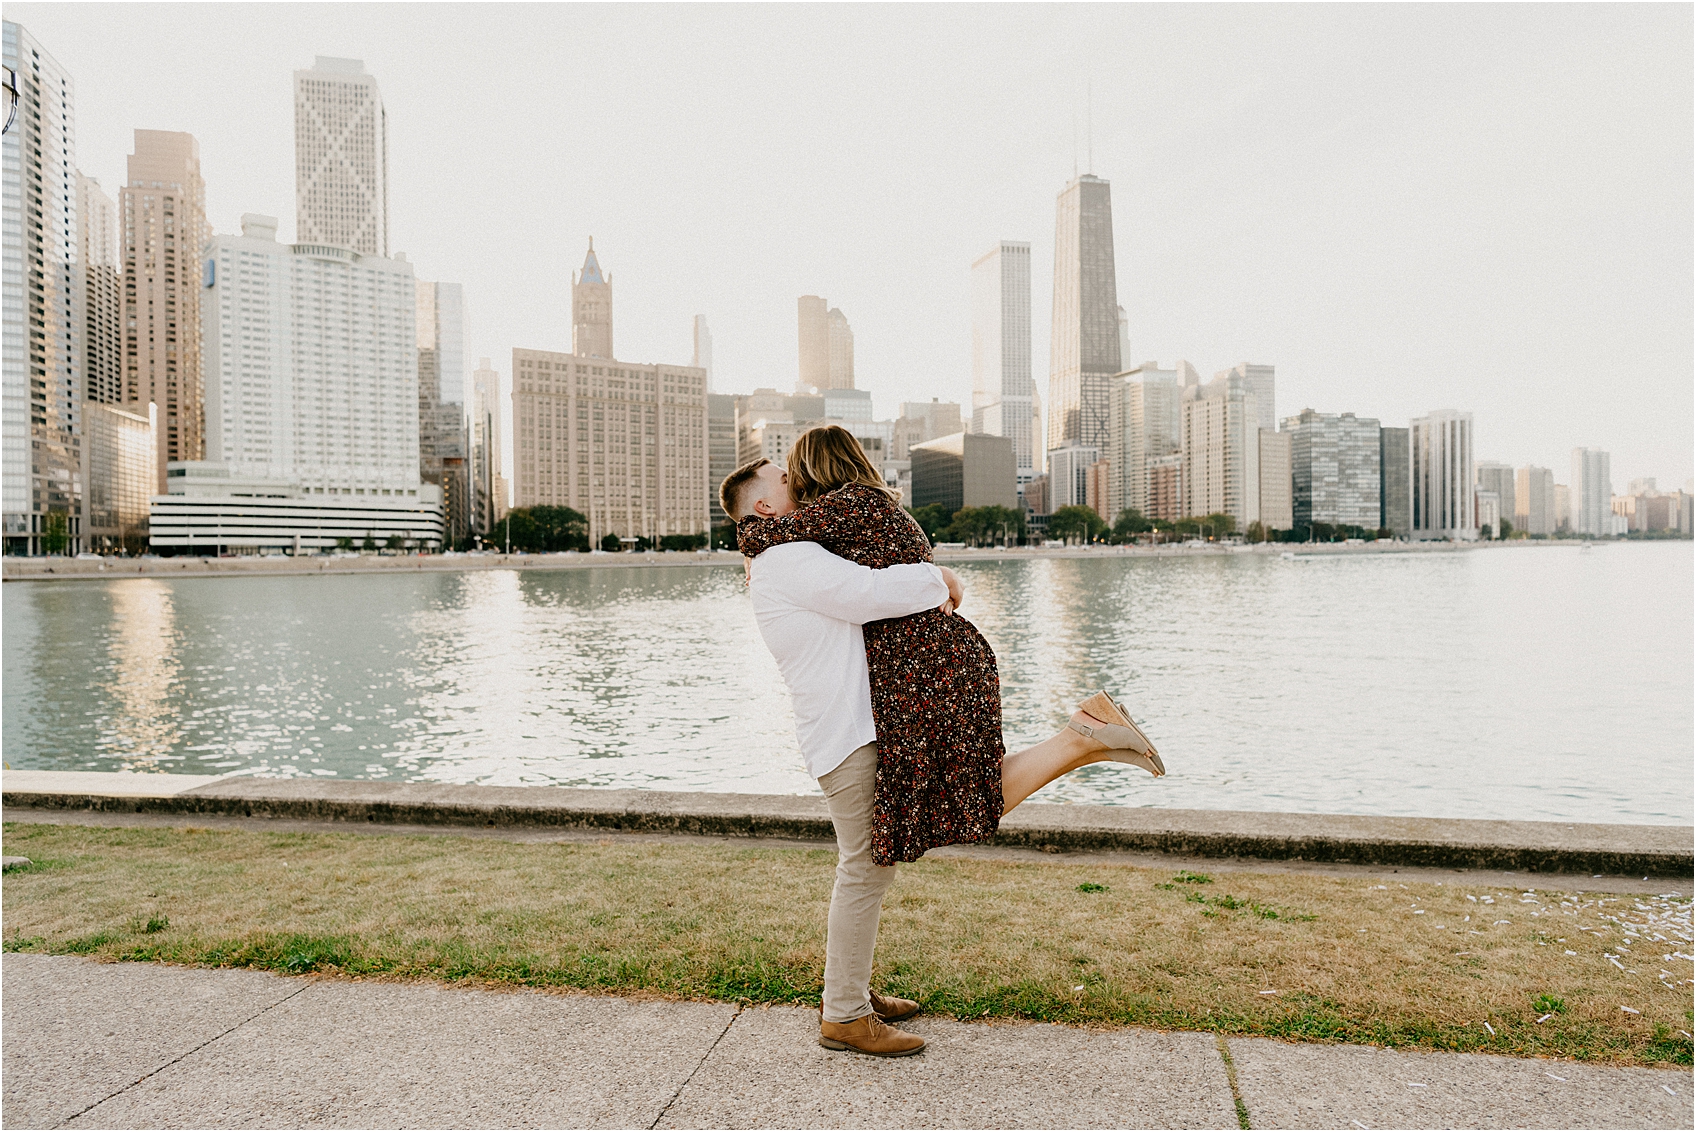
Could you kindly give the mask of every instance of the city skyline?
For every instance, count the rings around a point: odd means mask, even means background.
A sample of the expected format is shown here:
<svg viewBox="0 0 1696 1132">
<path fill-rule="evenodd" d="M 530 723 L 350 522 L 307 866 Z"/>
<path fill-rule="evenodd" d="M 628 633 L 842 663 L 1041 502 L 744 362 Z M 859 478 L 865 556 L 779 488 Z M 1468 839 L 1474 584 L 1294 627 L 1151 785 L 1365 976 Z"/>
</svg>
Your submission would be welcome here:
<svg viewBox="0 0 1696 1132">
<path fill-rule="evenodd" d="M 1219 51 L 1249 64 L 1187 111 L 1177 109 L 1191 79 L 1159 91 L 1109 76 L 1095 81 L 1093 162 L 1081 143 L 1075 159 L 1117 187 L 1116 258 L 1138 269 L 1119 278 L 1135 360 L 1196 358 L 1204 371 L 1247 357 L 1277 364 L 1284 404 L 1406 421 L 1434 404 L 1466 404 L 1480 419 L 1482 456 L 1559 467 L 1577 443 L 1614 451 L 1621 481 L 1647 474 L 1675 483 L 1690 477 L 1689 240 L 1689 185 L 1688 12 L 1342 12 L 1325 25 L 1325 43 L 1359 43 L 1365 56 L 1305 93 L 1278 81 L 1269 58 L 1303 59 L 1312 19 L 1295 10 L 1234 13 L 1225 24 L 1198 11 L 1049 13 L 1034 47 L 1012 33 L 1036 17 L 1024 9 L 999 10 L 925 57 L 950 76 L 971 42 L 998 56 L 1025 49 L 1038 64 L 1098 33 L 1074 67 L 1038 66 L 1007 126 L 1019 144 L 992 150 L 982 130 L 924 136 L 949 97 L 973 99 L 986 121 L 1011 98 L 973 81 L 905 124 L 877 114 L 869 82 L 851 88 L 840 153 L 790 174 L 758 241 L 749 237 L 751 167 L 734 179 L 699 139 L 654 179 L 630 174 L 669 129 L 651 102 L 595 94 L 583 142 L 517 150 L 489 92 L 459 92 L 445 114 L 418 59 L 454 24 L 446 6 L 415 28 L 394 29 L 377 9 L 257 8 L 186 13 L 18 4 L 9 9 L 78 79 L 78 166 L 110 187 L 121 182 L 119 139 L 139 128 L 185 130 L 200 139 L 213 229 L 229 234 L 248 208 L 293 216 L 292 74 L 321 56 L 363 58 L 391 115 L 393 243 L 432 277 L 463 279 L 473 313 L 466 353 L 501 358 L 518 340 L 556 346 L 566 278 L 587 233 L 600 234 L 634 281 L 623 297 L 632 357 L 681 364 L 691 359 L 691 318 L 703 311 L 715 326 L 717 389 L 755 389 L 793 370 L 793 296 L 822 291 L 854 313 L 859 380 L 883 404 L 933 396 L 970 403 L 970 262 L 996 238 L 1032 242 L 1035 357 L 1046 353 L 1051 202 L 1074 168 L 1070 126 L 1086 69 L 1133 28 L 1172 48 L 1162 76 L 1217 36 Z M 986 175 L 928 198 L 906 183 L 895 214 L 863 190 L 889 166 L 860 160 L 882 131 L 902 155 L 930 140 L 943 161 L 981 163 Z M 792 166 L 802 123 L 761 118 L 714 80 L 685 119 L 712 108 L 735 140 L 763 124 L 773 151 Z M 678 15 L 714 43 L 741 28 L 752 51 L 807 16 L 778 10 L 761 18 Z M 1563 158 L 1633 172 L 1588 189 L 1537 174 L 1541 154 L 1557 143 Z M 1449 46 L 1469 81 L 1433 96 L 1417 81 L 1417 46 Z M 770 87 L 807 107 L 838 81 L 810 74 L 794 50 Z M 847 20 L 844 57 L 869 52 L 873 29 L 919 27 L 917 12 Z M 1577 374 L 1607 365 L 1619 395 L 1577 417 Z M 534 48 L 491 8 L 473 54 L 498 44 L 520 62 Z M 205 73 L 178 70 L 132 48 L 150 36 L 170 36 L 185 61 L 205 44 Z M 598 42 L 633 13 L 579 29 L 566 11 L 536 10 Z M 1360 86 L 1364 101 L 1343 119 L 1318 102 Z M 434 178 L 444 150 L 462 157 L 462 188 Z M 1315 177 L 1331 221 L 1300 197 L 1298 171 Z M 1578 80 L 1555 64 L 1605 47 Z M 740 265 L 734 305 L 718 284 L 727 261 Z M 1386 69 L 1381 93 L 1365 92 L 1367 62 Z M 1248 154 L 1266 159 L 1246 181 L 1230 163 Z M 498 256 L 467 254 L 472 236 L 502 246 Z M 548 196 L 547 225 L 534 224 L 539 193 Z M 514 267 L 509 240 L 534 252 Z M 559 165 L 595 153 L 576 174 Z M 946 174 L 925 162 L 921 181 Z M 1295 141 L 1288 158 L 1266 148 Z M 573 96 L 594 82 L 575 74 Z"/>
</svg>

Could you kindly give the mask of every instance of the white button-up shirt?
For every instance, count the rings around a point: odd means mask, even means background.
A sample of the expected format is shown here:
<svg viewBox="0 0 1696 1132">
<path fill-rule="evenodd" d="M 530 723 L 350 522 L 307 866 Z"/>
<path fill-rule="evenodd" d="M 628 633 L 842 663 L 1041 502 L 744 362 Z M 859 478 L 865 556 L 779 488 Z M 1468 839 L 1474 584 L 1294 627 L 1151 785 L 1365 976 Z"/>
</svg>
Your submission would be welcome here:
<svg viewBox="0 0 1696 1132">
<path fill-rule="evenodd" d="M 791 693 L 800 750 L 809 773 L 817 778 L 836 768 L 856 749 L 876 739 L 862 626 L 866 622 L 904 616 L 941 606 L 949 595 L 939 567 L 927 563 L 903 564 L 876 571 L 839 557 L 813 542 L 795 542 L 773 546 L 753 560 L 749 586 L 758 627 Z"/>
</svg>

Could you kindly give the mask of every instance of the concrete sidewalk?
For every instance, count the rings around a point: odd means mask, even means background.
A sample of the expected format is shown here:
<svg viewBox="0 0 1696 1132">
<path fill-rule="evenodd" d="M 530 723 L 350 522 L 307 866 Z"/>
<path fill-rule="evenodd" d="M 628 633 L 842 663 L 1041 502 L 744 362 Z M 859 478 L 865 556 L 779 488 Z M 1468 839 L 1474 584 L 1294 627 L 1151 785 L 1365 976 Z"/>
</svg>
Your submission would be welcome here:
<svg viewBox="0 0 1696 1132">
<path fill-rule="evenodd" d="M 1692 1127 L 1690 1072 L 1611 1068 L 1481 1055 L 1413 1053 L 1140 1030 L 1093 1031 L 1029 1024 L 978 1025 L 920 1017 L 908 1025 L 932 1043 L 919 1057 L 888 1061 L 822 1050 L 813 1010 L 460 989 L 433 985 L 281 977 L 255 971 L 194 969 L 15 953 L 3 957 L 3 1121 L 5 1127 L 1197 1127 L 1236 1127 L 1242 1110 L 1253 1127 Z"/>
</svg>

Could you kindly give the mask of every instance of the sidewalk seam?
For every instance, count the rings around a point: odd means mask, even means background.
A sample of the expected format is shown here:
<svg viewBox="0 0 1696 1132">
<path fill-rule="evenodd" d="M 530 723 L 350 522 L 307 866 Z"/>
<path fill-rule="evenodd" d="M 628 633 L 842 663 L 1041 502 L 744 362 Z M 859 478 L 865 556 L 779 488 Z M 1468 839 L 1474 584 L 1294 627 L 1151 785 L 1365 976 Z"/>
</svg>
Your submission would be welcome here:
<svg viewBox="0 0 1696 1132">
<path fill-rule="evenodd" d="M 308 981 L 287 995 L 268 1005 L 253 1015 L 217 1034 L 168 1062 L 150 1071 L 58 1122 L 52 1127 L 61 1128 L 100 1105 L 133 1088 L 148 1079 L 179 1063 L 193 1054 L 250 1023 L 271 1010 L 289 1001 L 314 984 Z"/>
<path fill-rule="evenodd" d="M 1241 1096 L 1236 1070 L 1225 1036 L 1222 1032 L 1216 1032 L 1216 1045 L 1225 1068 L 1228 1083 L 1236 1112 L 1239 1128 L 1245 1130 L 1253 1128 L 1247 1107 Z"/>
<path fill-rule="evenodd" d="M 683 1091 L 700 1069 L 746 1007 L 746 1003 L 738 1003 L 737 1007 L 721 1032 L 709 1046 L 696 1066 L 678 1087 L 671 1098 L 666 1102 L 653 1122 L 648 1126 L 650 1130 L 655 1129 L 678 1099 Z"/>
</svg>

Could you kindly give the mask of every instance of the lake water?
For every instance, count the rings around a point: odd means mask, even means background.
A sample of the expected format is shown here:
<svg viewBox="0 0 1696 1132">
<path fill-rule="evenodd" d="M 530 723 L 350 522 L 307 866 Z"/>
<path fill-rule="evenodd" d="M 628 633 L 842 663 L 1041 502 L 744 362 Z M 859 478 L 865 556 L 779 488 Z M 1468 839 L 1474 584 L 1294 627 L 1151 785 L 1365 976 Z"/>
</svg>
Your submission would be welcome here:
<svg viewBox="0 0 1696 1132">
<path fill-rule="evenodd" d="M 1692 822 L 1693 710 L 1692 543 L 1680 542 L 1396 555 L 1041 558 L 957 565 L 969 589 L 964 608 L 998 652 L 1010 750 L 1052 734 L 1084 692 L 1104 685 L 1129 704 L 1171 771 L 1163 781 L 1115 764 L 1085 769 L 1046 789 L 1037 799 L 1144 806 L 1664 823 Z M 272 775 L 784 793 L 815 792 L 796 751 L 786 693 L 755 628 L 739 569 L 629 567 L 552 571 L 18 582 L 3 586 L 3 751 L 13 768 L 219 772 L 251 767 Z"/>
</svg>

